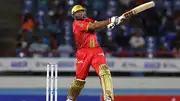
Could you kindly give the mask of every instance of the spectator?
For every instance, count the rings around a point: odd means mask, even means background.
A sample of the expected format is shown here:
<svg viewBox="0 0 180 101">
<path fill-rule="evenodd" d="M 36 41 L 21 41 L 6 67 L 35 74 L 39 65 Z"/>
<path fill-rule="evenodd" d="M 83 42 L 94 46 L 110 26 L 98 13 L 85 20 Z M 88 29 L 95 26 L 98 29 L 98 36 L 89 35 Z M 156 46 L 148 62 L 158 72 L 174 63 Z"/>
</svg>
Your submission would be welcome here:
<svg viewBox="0 0 180 101">
<path fill-rule="evenodd" d="M 17 41 L 16 48 L 16 56 L 18 56 L 19 57 L 21 52 L 25 51 L 26 53 L 28 45 L 28 44 L 24 39 L 22 36 L 23 35 L 19 35 L 16 41 Z M 27 55 L 25 54 L 24 54 L 25 56 Z"/>
<path fill-rule="evenodd" d="M 50 16 L 50 24 L 48 24 L 47 30 L 53 32 L 53 33 L 57 33 L 57 29 L 58 31 L 57 27 L 58 17 L 59 17 L 58 14 L 54 14 L 53 16 Z"/>
<path fill-rule="evenodd" d="M 72 45 L 72 39 L 68 39 L 70 38 L 72 29 L 70 25 L 68 24 L 72 22 L 71 12 L 70 14 L 71 5 L 80 4 L 86 7 L 88 11 L 89 16 L 97 20 L 101 20 L 106 19 L 109 13 L 117 16 L 141 4 L 150 1 L 148 0 L 112 0 L 108 1 L 104 0 L 68 0 L 70 1 L 64 0 L 49 0 L 49 3 L 43 2 L 48 4 L 47 8 L 49 11 L 48 16 L 49 20 L 47 19 L 43 19 L 51 22 L 44 24 L 47 25 L 47 30 L 37 30 L 36 34 L 36 24 L 37 24 L 35 19 L 33 13 L 27 13 L 22 17 L 20 35 L 21 33 L 22 39 L 21 44 L 16 45 L 20 50 L 22 45 L 28 47 L 32 42 L 32 38 L 33 34 L 36 35 L 40 35 L 43 33 L 44 44 L 49 45 L 51 51 L 55 52 L 60 50 L 62 56 L 62 51 L 70 49 L 72 52 L 71 46 L 65 45 L 58 46 L 61 44 L 65 44 L 67 39 Z M 171 39 L 175 37 L 177 31 L 180 30 L 180 15 L 179 10 L 172 7 L 171 9 L 171 5 L 174 1 L 172 0 L 168 1 L 168 3 L 161 0 L 155 0 L 157 6 L 130 18 L 127 22 L 122 25 L 117 27 L 111 31 L 112 33 L 107 36 L 104 32 L 107 30 L 102 30 L 103 34 L 97 34 L 100 36 L 99 39 L 101 39 L 100 44 L 104 47 L 106 51 L 116 52 L 115 56 L 125 57 L 129 55 L 128 51 L 131 44 L 131 49 L 136 53 L 141 52 L 144 48 L 145 41 L 143 37 L 137 34 L 132 37 L 130 35 L 133 31 L 134 26 L 138 26 L 142 29 L 146 36 L 152 36 L 155 42 L 159 42 L 157 36 L 166 36 L 168 41 L 173 41 L 170 47 L 177 54 L 179 47 L 178 48 L 179 41 L 178 43 L 179 38 Z M 35 6 L 34 11 L 38 11 Z M 159 43 L 158 45 L 153 45 L 158 47 L 159 47 Z M 107 39 L 112 37 L 112 40 Z M 38 14 L 36 12 L 34 14 Z M 138 28 L 135 30 L 139 30 Z M 151 50 L 154 51 L 154 49 Z M 26 12 L 26 7 L 25 10 Z M 67 34 L 68 31 L 68 36 Z"/>
<path fill-rule="evenodd" d="M 43 43 L 43 39 L 41 38 L 35 38 L 34 42 L 30 45 L 29 50 L 29 51 L 33 53 L 32 56 L 35 57 L 35 56 L 42 57 L 44 55 L 46 54 L 43 54 L 50 50 L 50 48 L 47 44 Z"/>
<path fill-rule="evenodd" d="M 48 39 L 49 39 L 49 45 L 52 50 L 56 50 L 58 48 L 56 40 L 56 36 L 54 35 L 50 35 Z"/>
<path fill-rule="evenodd" d="M 45 33 L 45 37 L 43 38 L 47 41 L 47 45 L 48 44 L 51 46 L 53 42 L 54 47 L 53 45 L 53 49 L 57 46 L 54 44 L 58 44 L 56 42 L 57 30 L 56 26 L 52 26 L 54 25 L 50 26 L 52 25 L 48 26 L 49 27 Z"/>
<path fill-rule="evenodd" d="M 145 41 L 143 37 L 141 35 L 141 29 L 140 28 L 136 28 L 135 34 L 136 35 L 131 37 L 129 42 L 131 46 L 131 50 L 133 50 L 135 56 L 137 55 L 140 56 L 138 55 L 142 56 L 142 54 L 138 51 L 143 51 L 145 43 Z"/>
<path fill-rule="evenodd" d="M 49 46 L 51 50 L 50 49 L 49 56 L 54 57 L 55 57 L 59 56 L 59 52 L 57 51 L 58 45 L 57 46 L 56 36 L 54 35 L 49 35 L 48 38 L 49 42 Z"/>
<path fill-rule="evenodd" d="M 44 39 L 49 42 L 47 42 L 47 45 L 48 43 L 51 48 L 51 49 L 55 50 L 53 49 L 57 49 L 57 44 L 56 39 L 58 39 L 59 40 L 57 36 L 58 36 L 58 23 L 57 25 L 58 21 L 58 16 L 59 15 L 55 14 L 51 16 L 50 17 L 50 22 L 47 27 L 47 30 L 46 30 Z"/>
<path fill-rule="evenodd" d="M 17 43 L 19 47 L 20 46 L 21 49 L 27 48 L 27 44 L 28 46 L 27 40 L 26 42 L 22 35 L 19 35 L 17 39 Z"/>
<path fill-rule="evenodd" d="M 35 22 L 33 17 L 32 14 L 28 13 L 24 15 L 22 22 L 21 30 L 23 30 L 32 31 L 35 25 Z"/>
<path fill-rule="evenodd" d="M 32 33 L 35 27 L 35 21 L 32 14 L 29 13 L 25 14 L 22 18 L 21 25 L 22 23 L 21 28 L 19 32 L 21 34 L 22 34 L 24 40 L 28 42 L 28 46 L 31 42 L 32 40 Z"/>
<path fill-rule="evenodd" d="M 31 44 L 32 38 L 32 32 L 30 32 L 27 30 L 21 30 L 23 31 L 19 34 L 21 35 L 23 40 L 27 42 L 27 43 L 29 47 L 30 42 Z"/>
</svg>

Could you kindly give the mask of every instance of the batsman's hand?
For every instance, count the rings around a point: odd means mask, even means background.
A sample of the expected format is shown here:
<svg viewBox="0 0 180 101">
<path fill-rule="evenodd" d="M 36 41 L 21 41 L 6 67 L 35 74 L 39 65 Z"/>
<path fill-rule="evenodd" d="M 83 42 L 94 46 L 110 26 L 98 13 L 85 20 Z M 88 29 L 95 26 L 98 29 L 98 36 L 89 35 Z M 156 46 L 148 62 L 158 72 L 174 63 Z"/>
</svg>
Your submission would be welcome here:
<svg viewBox="0 0 180 101">
<path fill-rule="evenodd" d="M 113 29 L 115 26 L 115 24 L 113 23 L 111 23 L 107 25 L 108 30 L 109 29 Z"/>
</svg>

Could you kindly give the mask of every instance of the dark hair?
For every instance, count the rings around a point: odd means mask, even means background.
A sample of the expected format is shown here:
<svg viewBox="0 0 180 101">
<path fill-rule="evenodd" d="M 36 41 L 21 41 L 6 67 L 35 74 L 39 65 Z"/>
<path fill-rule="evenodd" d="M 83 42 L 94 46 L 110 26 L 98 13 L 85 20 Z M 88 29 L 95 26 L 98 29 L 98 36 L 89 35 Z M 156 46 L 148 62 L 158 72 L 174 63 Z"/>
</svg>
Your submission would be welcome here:
<svg viewBox="0 0 180 101">
<path fill-rule="evenodd" d="M 26 22 L 30 19 L 34 20 L 33 19 L 33 15 L 30 13 L 26 13 L 24 16 L 24 22 Z"/>
</svg>

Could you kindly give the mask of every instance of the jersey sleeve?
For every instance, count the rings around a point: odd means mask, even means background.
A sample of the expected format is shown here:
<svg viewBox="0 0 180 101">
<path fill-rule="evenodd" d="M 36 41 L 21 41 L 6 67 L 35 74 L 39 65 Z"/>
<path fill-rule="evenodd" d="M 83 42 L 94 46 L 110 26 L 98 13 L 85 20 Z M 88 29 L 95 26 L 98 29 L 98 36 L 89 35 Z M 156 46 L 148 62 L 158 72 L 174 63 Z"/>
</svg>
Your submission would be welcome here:
<svg viewBox="0 0 180 101">
<path fill-rule="evenodd" d="M 91 22 L 79 21 L 74 24 L 76 25 L 74 25 L 76 30 L 81 31 L 88 31 L 88 27 Z"/>
<path fill-rule="evenodd" d="M 97 21 L 94 20 L 89 18 L 89 21 L 93 23 Z"/>
</svg>

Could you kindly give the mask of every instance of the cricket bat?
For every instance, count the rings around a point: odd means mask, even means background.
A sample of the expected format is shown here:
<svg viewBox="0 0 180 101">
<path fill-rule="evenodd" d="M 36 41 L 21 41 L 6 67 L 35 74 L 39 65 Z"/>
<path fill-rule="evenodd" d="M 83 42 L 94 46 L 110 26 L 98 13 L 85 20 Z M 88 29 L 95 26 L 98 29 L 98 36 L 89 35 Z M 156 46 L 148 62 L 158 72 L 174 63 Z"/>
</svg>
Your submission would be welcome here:
<svg viewBox="0 0 180 101">
<path fill-rule="evenodd" d="M 126 12 L 123 14 L 125 18 L 128 18 L 134 15 L 146 10 L 151 8 L 155 6 L 155 4 L 152 0 L 151 2 L 148 2 L 140 5 L 127 12 Z"/>
</svg>

